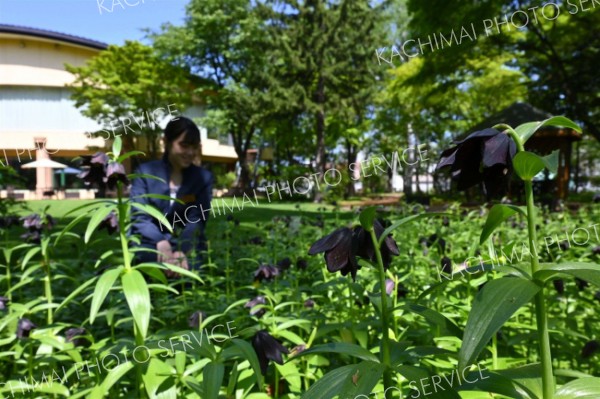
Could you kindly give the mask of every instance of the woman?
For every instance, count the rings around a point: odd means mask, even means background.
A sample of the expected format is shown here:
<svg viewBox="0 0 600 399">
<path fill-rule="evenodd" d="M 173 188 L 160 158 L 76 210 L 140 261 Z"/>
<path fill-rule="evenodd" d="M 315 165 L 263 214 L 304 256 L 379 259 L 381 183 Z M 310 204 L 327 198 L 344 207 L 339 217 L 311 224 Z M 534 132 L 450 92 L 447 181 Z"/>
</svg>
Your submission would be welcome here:
<svg viewBox="0 0 600 399">
<path fill-rule="evenodd" d="M 150 214 L 133 209 L 131 233 L 141 236 L 140 246 L 144 249 L 136 253 L 137 262 L 166 262 L 178 265 L 186 269 L 198 269 L 201 262 L 201 251 L 205 250 L 205 240 L 204 231 L 211 203 L 213 177 L 210 172 L 192 163 L 201 146 L 199 129 L 191 119 L 181 116 L 170 121 L 166 126 L 163 137 L 165 149 L 162 159 L 142 164 L 135 173 L 160 177 L 163 181 L 142 176 L 133 179 L 130 197 L 133 202 L 153 206 L 171 223 L 174 233 L 169 233 L 168 229 Z M 172 198 L 169 200 L 143 196 L 145 194 L 158 194 Z M 167 272 L 171 278 L 175 273 Z"/>
</svg>

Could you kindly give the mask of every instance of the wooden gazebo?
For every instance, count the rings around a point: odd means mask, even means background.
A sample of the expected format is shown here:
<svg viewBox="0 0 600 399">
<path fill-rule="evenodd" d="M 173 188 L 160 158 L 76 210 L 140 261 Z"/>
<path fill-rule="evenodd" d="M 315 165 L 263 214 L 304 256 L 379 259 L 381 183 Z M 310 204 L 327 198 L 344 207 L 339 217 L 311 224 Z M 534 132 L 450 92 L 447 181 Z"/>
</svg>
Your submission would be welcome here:
<svg viewBox="0 0 600 399">
<path fill-rule="evenodd" d="M 542 127 L 526 142 L 525 149 L 540 155 L 546 155 L 555 150 L 559 150 L 559 165 L 556 180 L 545 182 L 543 191 L 547 194 L 553 194 L 554 199 L 565 199 L 567 196 L 570 176 L 571 164 L 572 142 L 582 140 L 581 134 L 569 128 L 546 127 Z M 491 127 L 500 123 L 504 123 L 514 127 L 528 122 L 544 120 L 554 116 L 527 103 L 517 102 L 471 128 L 469 133 Z"/>
</svg>

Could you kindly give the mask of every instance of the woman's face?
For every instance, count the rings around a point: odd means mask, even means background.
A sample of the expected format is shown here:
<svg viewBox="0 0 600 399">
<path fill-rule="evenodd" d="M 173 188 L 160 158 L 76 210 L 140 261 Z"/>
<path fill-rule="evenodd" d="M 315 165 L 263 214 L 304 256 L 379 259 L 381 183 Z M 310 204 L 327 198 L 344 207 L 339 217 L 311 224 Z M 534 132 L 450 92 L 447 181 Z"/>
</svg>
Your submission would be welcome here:
<svg viewBox="0 0 600 399">
<path fill-rule="evenodd" d="M 172 142 L 169 149 L 169 160 L 171 164 L 174 168 L 179 169 L 183 169 L 189 167 L 192 163 L 198 151 L 199 145 L 192 145 L 184 142 L 185 135 L 183 132 L 179 137 Z"/>
</svg>

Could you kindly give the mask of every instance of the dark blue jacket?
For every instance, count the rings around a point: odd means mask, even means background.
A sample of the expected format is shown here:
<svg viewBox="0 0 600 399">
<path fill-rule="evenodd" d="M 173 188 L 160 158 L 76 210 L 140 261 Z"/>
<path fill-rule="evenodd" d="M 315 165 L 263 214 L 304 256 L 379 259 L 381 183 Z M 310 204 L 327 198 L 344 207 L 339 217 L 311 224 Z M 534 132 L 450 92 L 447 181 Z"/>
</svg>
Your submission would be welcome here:
<svg viewBox="0 0 600 399">
<path fill-rule="evenodd" d="M 138 177 L 133 180 L 130 195 L 132 202 L 154 206 L 167 219 L 174 229 L 174 235 L 170 234 L 168 229 L 163 225 L 156 218 L 145 212 L 141 212 L 132 205 L 132 224 L 130 232 L 141 236 L 141 244 L 151 248 L 155 248 L 156 243 L 162 240 L 169 240 L 174 246 L 174 250 L 179 250 L 185 253 L 194 248 L 198 251 L 204 249 L 205 243 L 204 233 L 206 220 L 208 219 L 212 193 L 213 177 L 212 173 L 205 169 L 194 165 L 182 170 L 182 183 L 176 196 L 186 204 L 175 202 L 170 206 L 170 200 L 144 197 L 140 198 L 141 194 L 158 194 L 170 197 L 169 183 L 171 167 L 165 154 L 162 159 L 142 164 L 135 173 L 151 175 L 161 178 L 165 182 L 147 177 Z"/>
</svg>

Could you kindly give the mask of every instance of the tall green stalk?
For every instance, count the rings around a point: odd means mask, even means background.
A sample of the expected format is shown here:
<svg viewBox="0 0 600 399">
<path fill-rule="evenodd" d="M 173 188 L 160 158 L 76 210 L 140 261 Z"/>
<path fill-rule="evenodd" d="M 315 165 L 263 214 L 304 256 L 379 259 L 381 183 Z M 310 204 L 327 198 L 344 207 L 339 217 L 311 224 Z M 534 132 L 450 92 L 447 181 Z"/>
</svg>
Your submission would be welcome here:
<svg viewBox="0 0 600 399">
<path fill-rule="evenodd" d="M 551 349 L 550 344 L 547 314 L 544 296 L 544 288 L 543 285 L 536 295 L 534 301 L 535 305 L 536 321 L 539 344 L 539 348 L 542 367 L 543 399 L 552 399 L 554 395 L 555 384 L 553 374 Z M 532 180 L 524 180 L 527 214 L 529 248 L 531 255 L 531 276 L 539 270 L 539 263 L 536 245 L 537 241 L 536 227 L 536 218 L 532 185 Z M 508 134 L 515 140 L 519 152 L 524 151 L 524 146 L 518 134 L 509 125 L 497 125 L 508 130 Z"/>
<path fill-rule="evenodd" d="M 381 351 L 381 360 L 385 368 L 383 376 L 384 382 L 384 391 L 393 386 L 391 368 L 389 332 L 389 324 L 387 304 L 387 295 L 385 289 L 385 271 L 378 241 L 373 228 L 371 227 L 369 231 L 375 249 L 380 281 L 381 303 L 382 340 Z"/>
</svg>

